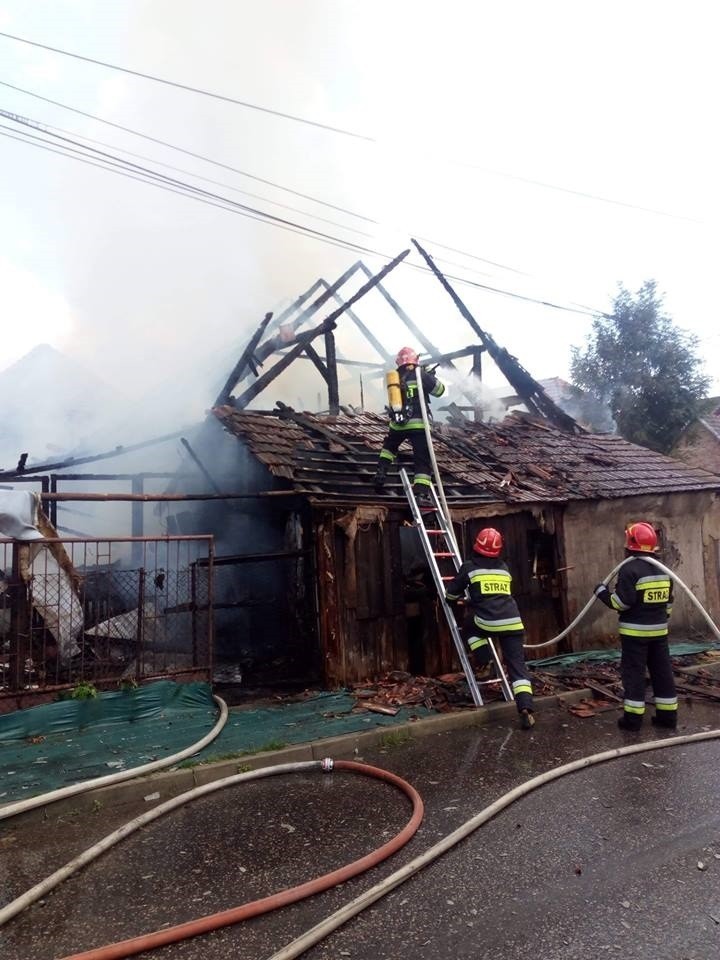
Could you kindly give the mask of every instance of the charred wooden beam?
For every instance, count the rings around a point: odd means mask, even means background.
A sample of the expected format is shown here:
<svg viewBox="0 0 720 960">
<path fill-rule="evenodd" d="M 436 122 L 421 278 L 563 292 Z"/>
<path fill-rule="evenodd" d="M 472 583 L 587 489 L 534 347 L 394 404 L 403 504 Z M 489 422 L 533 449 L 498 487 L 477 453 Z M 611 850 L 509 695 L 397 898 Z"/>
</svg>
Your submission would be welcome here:
<svg viewBox="0 0 720 960">
<path fill-rule="evenodd" d="M 339 412 L 339 391 L 336 356 L 335 340 L 331 329 L 325 335 L 325 348 L 328 379 L 328 407 L 330 416 L 336 416 Z"/>
<path fill-rule="evenodd" d="M 406 258 L 410 251 L 405 250 L 383 267 L 376 275 L 371 277 L 358 291 L 337 309 L 330 313 L 323 323 L 305 333 L 297 334 L 295 338 L 296 346 L 286 354 L 265 374 L 257 380 L 234 401 L 236 408 L 242 409 L 284 370 L 288 367 L 293 360 L 303 352 L 305 345 L 321 335 L 333 330 L 336 325 L 336 320 L 366 293 L 379 284 L 381 280 Z M 316 301 L 316 303 L 323 298 L 328 299 L 331 295 L 331 288 Z M 268 356 L 276 348 L 266 345 L 269 350 Z M 350 270 L 357 269 L 357 265 Z"/>
<path fill-rule="evenodd" d="M 382 285 L 378 285 L 378 290 L 389 305 L 423 346 L 426 352 L 437 355 L 440 351 L 424 334 L 405 311 Z M 372 275 L 368 267 L 361 260 L 360 265 L 360 269 L 368 276 Z"/>
<path fill-rule="evenodd" d="M 273 315 L 270 311 L 264 317 L 259 326 L 251 338 L 229 376 L 223 388 L 216 399 L 214 406 L 219 406 L 227 403 L 233 390 L 243 374 L 246 367 L 250 366 L 253 372 L 257 377 L 257 370 L 254 359 L 254 353 Z"/>
<path fill-rule="evenodd" d="M 327 368 L 324 361 L 311 344 L 306 344 L 304 348 L 304 352 L 313 363 L 326 382 L 329 383 L 329 377 Z"/>
<path fill-rule="evenodd" d="M 296 330 L 333 296 L 359 268 L 359 261 L 347 270 L 315 300 L 290 322 L 292 329 Z M 280 348 L 288 344 L 281 336 L 275 336 L 267 341 L 257 349 L 255 355 L 258 363 L 260 364 Z"/>
<path fill-rule="evenodd" d="M 384 365 L 392 362 L 393 356 L 374 335 L 355 312 L 351 309 L 347 311 L 349 317 L 375 350 L 384 359 Z M 344 301 L 337 293 L 333 293 L 333 299 L 341 305 Z M 320 282 L 327 290 L 329 286 L 325 280 L 321 278 Z M 346 361 L 337 361 L 340 362 L 348 362 Z"/>
<path fill-rule="evenodd" d="M 165 435 L 136 444 L 116 447 L 111 451 L 92 456 L 80 457 L 70 457 L 63 460 L 26 467 L 22 475 L 18 476 L 15 471 L 4 471 L 0 469 L 0 479 L 4 480 L 27 479 L 29 474 L 43 473 L 111 458 L 119 456 L 165 442 L 174 439 L 179 439 L 184 431 L 180 431 Z"/>
<path fill-rule="evenodd" d="M 221 493 L 221 489 L 193 449 L 188 440 L 184 437 L 182 437 L 181 442 L 196 465 L 215 493 Z"/>
<path fill-rule="evenodd" d="M 455 304 L 461 314 L 465 318 L 503 374 L 521 397 L 531 413 L 545 417 L 561 429 L 575 433 L 586 433 L 574 420 L 554 403 L 541 386 L 523 366 L 505 348 L 501 348 L 492 337 L 481 328 L 467 307 L 434 262 L 432 258 L 414 238 L 412 242 Z"/>
</svg>

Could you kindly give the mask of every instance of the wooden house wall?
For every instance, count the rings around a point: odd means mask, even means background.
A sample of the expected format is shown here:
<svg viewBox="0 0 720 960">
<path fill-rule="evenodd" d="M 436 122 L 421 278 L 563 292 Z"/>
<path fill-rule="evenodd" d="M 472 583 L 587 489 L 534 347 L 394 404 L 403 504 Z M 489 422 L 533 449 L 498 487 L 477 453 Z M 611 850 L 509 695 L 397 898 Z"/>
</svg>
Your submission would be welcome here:
<svg viewBox="0 0 720 960">
<path fill-rule="evenodd" d="M 317 517 L 316 541 L 319 630 L 325 682 L 331 686 L 360 682 L 392 670 L 406 670 L 410 667 L 399 527 L 407 517 L 387 510 L 384 518 L 355 522 L 352 514 L 328 510 Z M 514 590 L 526 628 L 528 642 L 539 642 L 558 632 L 564 621 L 561 585 L 555 568 L 562 566 L 561 517 L 559 511 L 547 508 L 534 512 L 525 510 L 500 516 L 463 517 L 455 527 L 463 553 L 468 556 L 477 531 L 488 524 L 500 528 L 507 545 L 506 558 L 514 578 Z M 434 621 L 425 630 L 426 647 L 424 651 L 425 673 L 435 675 L 460 668 L 439 603 L 429 602 L 422 608 Z"/>
</svg>

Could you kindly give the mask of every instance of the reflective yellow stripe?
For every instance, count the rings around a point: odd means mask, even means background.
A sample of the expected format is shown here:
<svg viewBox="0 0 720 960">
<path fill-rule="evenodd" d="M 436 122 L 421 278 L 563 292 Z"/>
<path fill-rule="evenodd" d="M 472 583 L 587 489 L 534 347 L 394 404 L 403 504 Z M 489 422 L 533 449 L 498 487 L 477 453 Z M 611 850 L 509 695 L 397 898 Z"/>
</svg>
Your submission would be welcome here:
<svg viewBox="0 0 720 960">
<path fill-rule="evenodd" d="M 469 639 L 468 643 L 471 650 L 477 649 L 488 644 L 488 638 L 480 638 L 474 637 Z"/>
<path fill-rule="evenodd" d="M 636 590 L 640 591 L 648 589 L 652 589 L 669 588 L 670 584 L 670 580 L 666 578 L 665 579 L 651 580 L 641 580 L 636 585 Z"/>
<path fill-rule="evenodd" d="M 653 638 L 664 637 L 668 635 L 668 628 L 666 627 L 661 629 L 643 630 L 633 629 L 620 626 L 618 631 L 621 636 Z"/>
<path fill-rule="evenodd" d="M 513 692 L 516 694 L 521 693 L 525 693 L 532 694 L 532 687 L 530 682 L 522 681 L 517 681 L 512 684 Z"/>
<path fill-rule="evenodd" d="M 626 703 L 624 705 L 624 710 L 626 713 L 630 713 L 638 715 L 644 714 L 645 710 L 645 706 L 639 707 L 635 706 L 631 706 Z"/>
<path fill-rule="evenodd" d="M 656 711 L 678 711 L 678 705 L 677 701 L 673 703 L 660 703 L 656 701 L 655 705 Z"/>
</svg>

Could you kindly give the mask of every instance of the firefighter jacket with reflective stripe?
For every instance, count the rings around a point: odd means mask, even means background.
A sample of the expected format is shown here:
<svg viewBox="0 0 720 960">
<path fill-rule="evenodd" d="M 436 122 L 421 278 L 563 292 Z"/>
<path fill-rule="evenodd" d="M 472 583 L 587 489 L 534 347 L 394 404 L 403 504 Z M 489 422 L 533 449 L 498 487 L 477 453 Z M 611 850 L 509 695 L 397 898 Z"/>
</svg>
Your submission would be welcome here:
<svg viewBox="0 0 720 960">
<path fill-rule="evenodd" d="M 619 613 L 619 636 L 649 639 L 668 637 L 668 621 L 672 606 L 673 594 L 672 581 L 670 577 L 637 554 L 630 554 L 634 558 L 620 569 L 613 593 L 606 589 L 597 595 L 609 607 Z"/>
<path fill-rule="evenodd" d="M 399 423 L 391 418 L 389 426 L 391 430 L 403 431 L 418 430 L 424 430 L 424 426 L 417 383 L 416 368 L 404 367 L 399 369 L 400 385 L 403 401 L 403 422 Z M 422 384 L 428 412 L 428 418 L 432 419 L 429 405 L 431 397 L 441 397 L 445 391 L 445 385 L 436 377 L 435 373 L 422 368 Z"/>
<path fill-rule="evenodd" d="M 465 561 L 461 566 L 456 576 L 447 584 L 446 597 L 450 602 L 460 600 L 467 589 L 476 627 L 488 635 L 501 636 L 512 636 L 522 632 L 524 628 L 516 602 L 512 595 L 512 577 L 505 563 L 497 558 L 490 558 L 474 554 L 472 559 Z"/>
</svg>

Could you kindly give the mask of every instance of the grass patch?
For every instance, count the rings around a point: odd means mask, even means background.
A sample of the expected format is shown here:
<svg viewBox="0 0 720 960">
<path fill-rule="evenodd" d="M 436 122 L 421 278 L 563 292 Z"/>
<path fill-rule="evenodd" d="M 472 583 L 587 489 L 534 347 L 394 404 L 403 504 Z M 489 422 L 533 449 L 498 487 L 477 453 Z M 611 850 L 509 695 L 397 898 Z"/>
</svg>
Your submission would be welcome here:
<svg viewBox="0 0 720 960">
<path fill-rule="evenodd" d="M 383 735 L 379 742 L 380 747 L 385 749 L 396 748 L 407 743 L 413 739 L 409 731 L 405 730 L 399 730 L 397 731 L 389 732 Z"/>
</svg>

